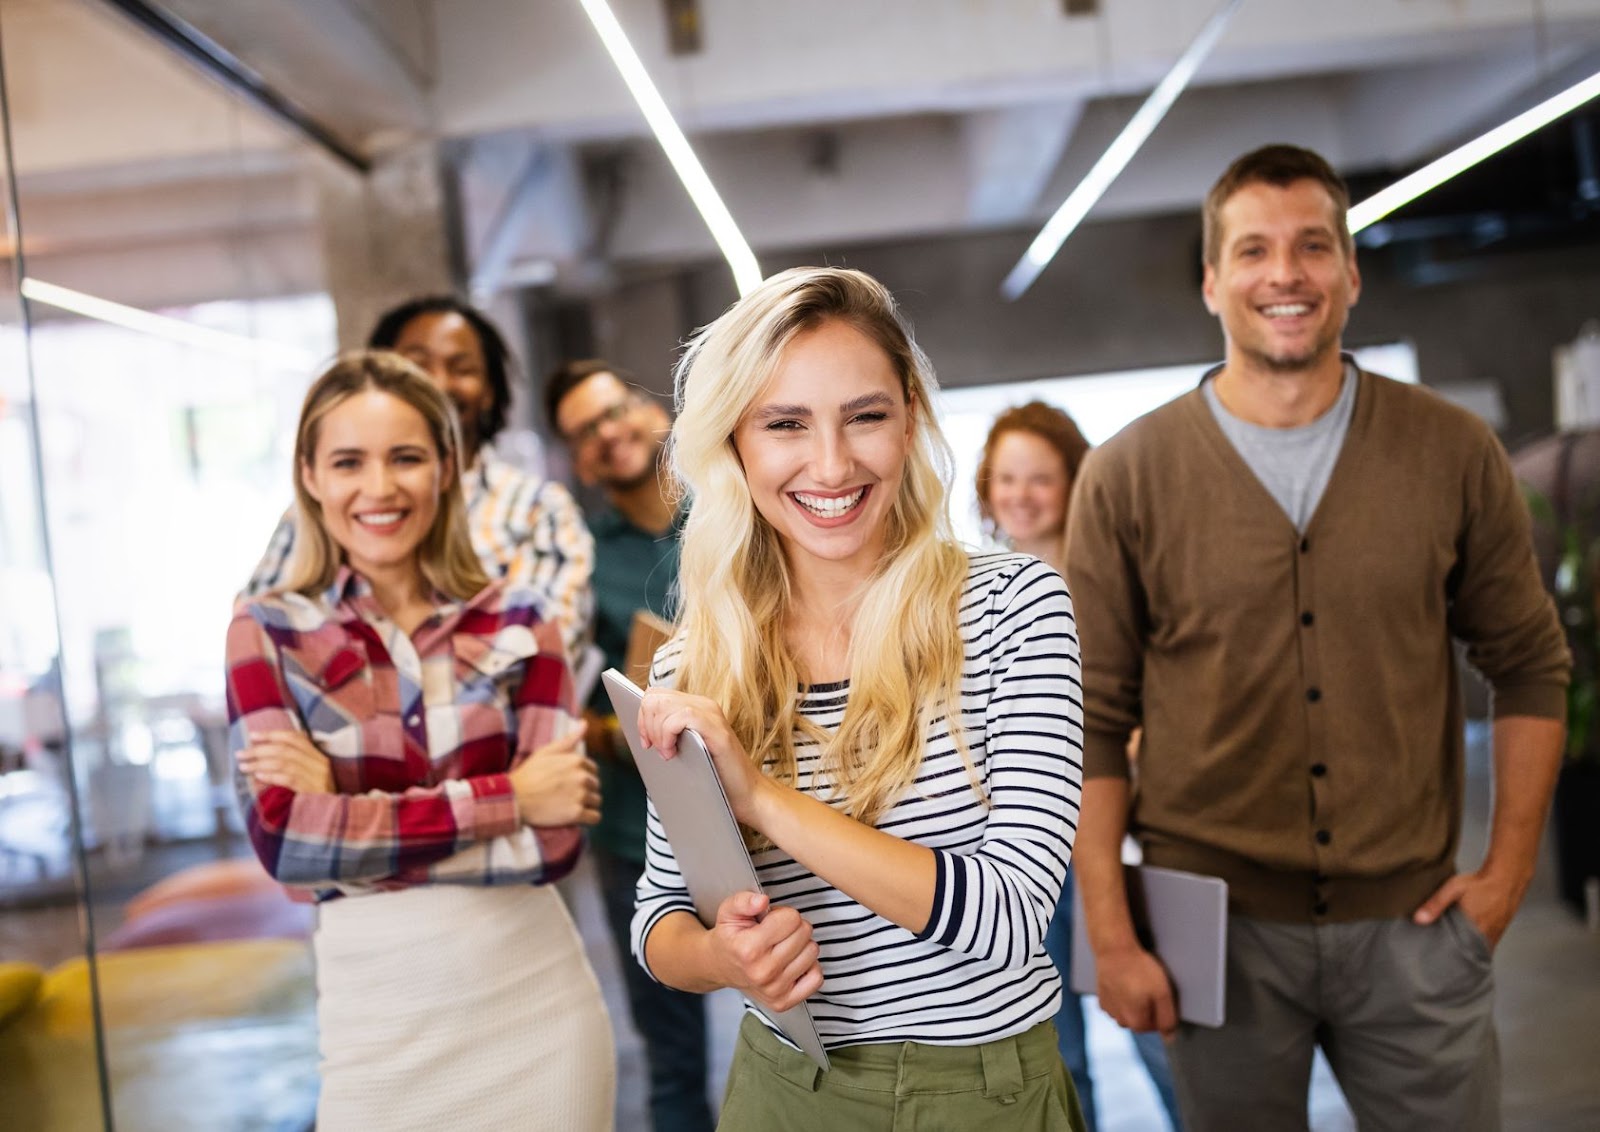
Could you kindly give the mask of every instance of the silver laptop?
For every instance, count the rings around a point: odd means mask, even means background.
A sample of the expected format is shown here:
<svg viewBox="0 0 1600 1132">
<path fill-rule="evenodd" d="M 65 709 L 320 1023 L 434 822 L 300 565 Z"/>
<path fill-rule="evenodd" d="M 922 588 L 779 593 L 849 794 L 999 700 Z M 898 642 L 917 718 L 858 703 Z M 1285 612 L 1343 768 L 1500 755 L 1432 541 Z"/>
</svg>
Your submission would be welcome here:
<svg viewBox="0 0 1600 1132">
<path fill-rule="evenodd" d="M 1142 942 L 1155 953 L 1166 968 L 1175 989 L 1178 1014 L 1182 1020 L 1210 1027 L 1222 1026 L 1225 1014 L 1227 911 L 1227 884 L 1220 879 L 1177 870 L 1142 865 L 1126 867 L 1130 903 Z M 1088 941 L 1080 887 L 1075 892 L 1070 986 L 1078 994 L 1096 994 L 1095 958 Z"/>
<path fill-rule="evenodd" d="M 690 730 L 681 734 L 676 759 L 663 759 L 658 752 L 644 748 L 638 734 L 638 712 L 643 693 L 632 681 L 615 668 L 604 671 L 602 678 L 649 795 L 659 815 L 701 922 L 709 928 L 714 924 L 718 908 L 727 897 L 741 891 L 762 891 L 743 839 L 709 755 L 700 737 Z M 825 1071 L 829 1066 L 828 1058 L 805 1003 L 776 1015 L 756 1008 Z"/>
</svg>

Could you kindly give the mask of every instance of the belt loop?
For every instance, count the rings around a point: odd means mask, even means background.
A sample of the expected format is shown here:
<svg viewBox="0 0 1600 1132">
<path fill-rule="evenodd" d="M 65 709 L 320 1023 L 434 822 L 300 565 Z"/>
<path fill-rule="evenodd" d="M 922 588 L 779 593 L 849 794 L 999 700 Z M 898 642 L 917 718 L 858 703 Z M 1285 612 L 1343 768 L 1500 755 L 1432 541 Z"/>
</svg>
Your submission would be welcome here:
<svg viewBox="0 0 1600 1132">
<path fill-rule="evenodd" d="M 984 1094 L 985 1099 L 999 1099 L 1003 1103 L 1012 1103 L 1023 1088 L 1023 1077 L 1017 1038 L 1011 1037 L 985 1043 L 979 1046 L 985 1085 Z"/>
</svg>

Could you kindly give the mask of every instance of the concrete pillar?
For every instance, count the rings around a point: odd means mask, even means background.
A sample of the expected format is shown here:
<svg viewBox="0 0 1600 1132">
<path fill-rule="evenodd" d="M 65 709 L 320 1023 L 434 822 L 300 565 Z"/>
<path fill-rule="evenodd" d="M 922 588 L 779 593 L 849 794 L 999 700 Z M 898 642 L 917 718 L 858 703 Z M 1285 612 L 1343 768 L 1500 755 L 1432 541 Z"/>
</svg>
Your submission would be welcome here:
<svg viewBox="0 0 1600 1132">
<path fill-rule="evenodd" d="M 329 163 L 318 175 L 318 200 L 327 289 L 335 305 L 341 349 L 360 347 L 379 313 L 407 297 L 429 293 L 460 292 L 463 275 L 459 245 L 460 226 L 444 157 L 437 143 L 421 143 L 384 155 L 364 177 Z"/>
</svg>

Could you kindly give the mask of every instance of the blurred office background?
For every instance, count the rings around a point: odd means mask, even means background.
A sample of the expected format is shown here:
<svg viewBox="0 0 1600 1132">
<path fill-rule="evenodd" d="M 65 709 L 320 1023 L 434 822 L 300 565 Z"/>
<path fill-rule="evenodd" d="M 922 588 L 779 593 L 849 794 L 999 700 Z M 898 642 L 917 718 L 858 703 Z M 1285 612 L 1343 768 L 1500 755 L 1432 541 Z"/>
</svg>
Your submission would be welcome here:
<svg viewBox="0 0 1600 1132">
<path fill-rule="evenodd" d="M 0 997 L 0 1125 L 22 1129 L 308 1129 L 317 1086 L 307 911 L 255 877 L 229 788 L 220 658 L 229 608 L 289 498 L 289 454 L 300 395 L 323 360 L 361 340 L 378 310 L 422 290 L 469 293 L 509 332 L 523 365 L 507 454 L 559 477 L 566 468 L 536 407 L 538 376 L 566 357 L 605 355 L 665 394 L 679 342 L 737 296 L 733 277 L 576 0 L 0 0 Z M 999 285 L 1029 242 L 1215 10 L 1217 0 L 614 0 L 612 6 L 759 259 L 762 272 L 819 261 L 869 270 L 899 294 L 947 391 L 943 407 L 960 464 L 956 525 L 977 538 L 969 475 L 989 419 L 1035 395 L 1067 406 L 1095 441 L 1184 388 L 1220 353 L 1219 332 L 1199 301 L 1199 200 L 1233 155 L 1274 140 L 1318 148 L 1366 195 L 1600 69 L 1600 0 L 1246 0 L 1171 112 L 1027 293 L 1009 302 Z M 1514 450 L 1562 428 L 1596 423 L 1571 359 L 1600 352 L 1600 102 L 1589 102 L 1374 225 L 1359 237 L 1364 291 L 1346 336 L 1373 368 L 1430 385 L 1484 415 Z M 1544 870 L 1500 954 L 1507 1127 L 1544 1130 L 1600 1127 L 1593 1035 L 1600 1012 L 1600 946 Z M 606 983 L 622 1057 L 620 1128 L 644 1128 L 642 1066 L 593 894 L 582 877 L 567 887 Z M 1104 1129 L 1164 1127 L 1126 1042 L 1103 1017 L 1092 1028 Z M 1481 852 L 1488 791 L 1482 727 L 1476 728 L 1464 861 Z M 1332 1084 L 1319 1070 L 1312 1124 L 1325 1132 L 1351 1126 Z M 721 998 L 716 1039 L 724 1064 L 737 1005 Z"/>
</svg>

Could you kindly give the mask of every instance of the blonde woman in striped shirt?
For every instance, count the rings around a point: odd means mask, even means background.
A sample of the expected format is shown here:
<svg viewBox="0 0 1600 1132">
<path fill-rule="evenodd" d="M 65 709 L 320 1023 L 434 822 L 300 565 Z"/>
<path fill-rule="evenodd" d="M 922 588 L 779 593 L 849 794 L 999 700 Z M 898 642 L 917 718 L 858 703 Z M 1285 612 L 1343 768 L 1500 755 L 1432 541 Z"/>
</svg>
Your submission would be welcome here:
<svg viewBox="0 0 1600 1132">
<path fill-rule="evenodd" d="M 722 1129 L 900 1128 L 936 1119 L 962 1129 L 1082 1129 L 1082 1118 L 1050 1024 L 1062 990 L 1042 941 L 1069 862 L 1081 776 L 1081 715 L 1077 644 L 1069 597 L 1060 575 L 1025 555 L 971 554 L 953 540 L 946 513 L 950 458 L 932 411 L 933 376 L 885 288 L 859 271 L 797 268 L 771 278 L 695 337 L 679 368 L 672 466 L 691 503 L 682 545 L 680 630 L 659 655 L 641 713 L 641 736 L 665 753 L 687 727 L 707 740 L 735 814 L 748 830 L 765 893 L 731 896 L 709 930 L 694 915 L 671 849 L 653 812 L 634 928 L 636 954 L 655 978 L 690 991 L 736 986 L 754 1006 L 777 1011 L 807 1000 L 833 1065 L 823 1073 L 752 1012 L 745 1017 L 722 1111 Z"/>
</svg>

